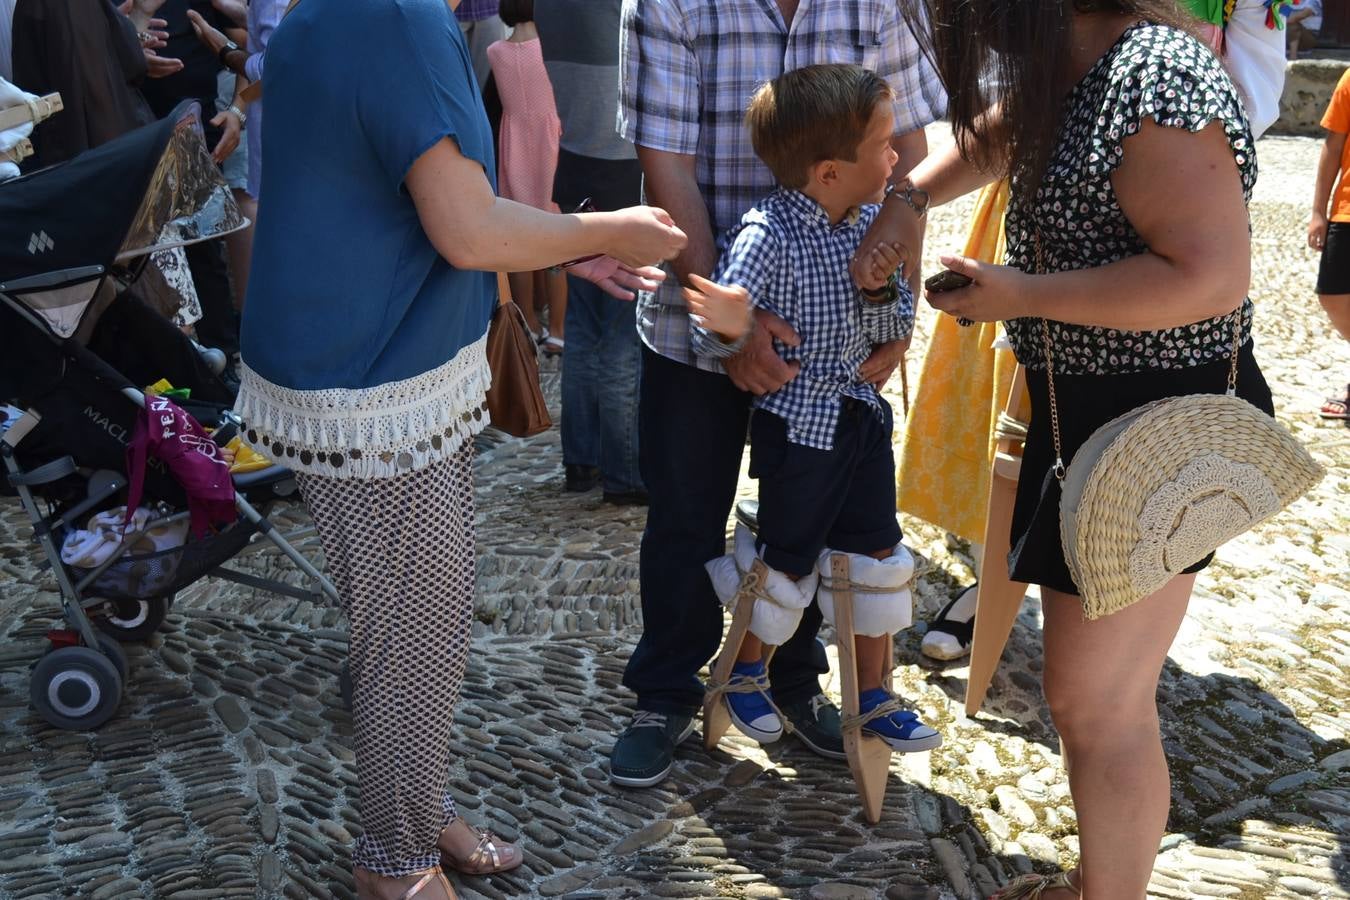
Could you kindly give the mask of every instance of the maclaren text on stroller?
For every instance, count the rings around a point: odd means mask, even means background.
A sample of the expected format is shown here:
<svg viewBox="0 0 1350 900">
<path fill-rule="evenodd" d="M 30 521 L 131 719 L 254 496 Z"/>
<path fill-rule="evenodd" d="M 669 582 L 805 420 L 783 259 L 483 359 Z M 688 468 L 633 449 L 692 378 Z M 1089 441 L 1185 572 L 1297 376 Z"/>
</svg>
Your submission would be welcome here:
<svg viewBox="0 0 1350 900">
<path fill-rule="evenodd" d="M 162 621 L 175 593 L 207 574 L 301 599 L 337 601 L 335 589 L 265 516 L 266 503 L 295 490 L 290 472 L 277 466 L 233 478 L 236 519 L 202 538 L 144 554 L 142 539 L 188 519 L 184 489 L 161 462 L 152 458 L 144 468 L 144 495 L 149 517 L 140 514 L 108 557 L 85 569 L 64 564 L 61 549 L 65 536 L 94 514 L 128 503 L 127 443 L 148 402 L 137 386 L 164 376 L 220 404 L 185 404 L 204 425 L 226 422 L 216 441 L 239 422 L 229 422 L 229 393 L 202 362 L 191 341 L 158 314 L 145 315 L 132 326 L 125 325 L 127 315 L 145 307 L 131 293 L 152 252 L 219 237 L 246 225 L 204 144 L 197 105 L 184 103 L 173 115 L 58 165 L 0 184 L 0 323 L 10 349 L 0 361 L 0 397 L 26 412 L 0 439 L 0 455 L 59 586 L 66 628 L 49 632 L 52 647 L 35 666 L 31 680 L 31 701 L 45 720 L 60 728 L 93 729 L 117 711 L 128 667 L 117 641 L 147 638 Z M 309 582 L 304 588 L 227 569 L 222 565 L 264 537 L 295 564 Z M 133 353 L 118 353 L 118 368 L 92 349 L 118 318 L 124 323 L 117 340 L 136 341 Z"/>
</svg>

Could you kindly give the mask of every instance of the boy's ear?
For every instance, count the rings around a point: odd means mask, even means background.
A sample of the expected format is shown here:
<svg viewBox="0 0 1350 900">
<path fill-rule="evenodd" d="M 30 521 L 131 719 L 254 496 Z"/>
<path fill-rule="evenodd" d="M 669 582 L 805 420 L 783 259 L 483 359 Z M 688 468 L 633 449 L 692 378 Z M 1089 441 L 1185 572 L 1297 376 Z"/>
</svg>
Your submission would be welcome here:
<svg viewBox="0 0 1350 900">
<path fill-rule="evenodd" d="M 835 160 L 822 160 L 812 165 L 809 170 L 809 182 L 824 187 L 831 187 L 837 182 L 840 172 Z"/>
</svg>

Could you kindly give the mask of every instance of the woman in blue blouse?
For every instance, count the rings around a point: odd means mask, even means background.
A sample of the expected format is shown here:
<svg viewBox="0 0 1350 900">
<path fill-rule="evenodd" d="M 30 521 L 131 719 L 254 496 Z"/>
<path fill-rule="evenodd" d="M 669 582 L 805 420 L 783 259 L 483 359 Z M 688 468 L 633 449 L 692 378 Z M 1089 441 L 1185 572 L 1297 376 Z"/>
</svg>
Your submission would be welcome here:
<svg viewBox="0 0 1350 900">
<path fill-rule="evenodd" d="M 521 851 L 459 821 L 446 787 L 451 719 L 468 653 L 474 582 L 472 437 L 488 423 L 484 395 L 490 376 L 484 353 L 486 327 L 495 302 L 495 271 L 531 271 L 592 254 L 610 254 L 579 269 L 617 295 L 653 283 L 647 266 L 678 254 L 685 238 L 664 212 L 643 207 L 586 216 L 550 215 L 494 197 L 491 135 L 463 38 L 451 12 L 459 0 L 305 0 L 276 28 L 268 49 L 262 208 L 242 329 L 242 387 L 238 403 L 250 445 L 295 471 L 348 614 L 357 761 L 364 831 L 353 854 L 360 898 L 455 896 L 439 866 L 479 875 L 520 865 Z"/>
</svg>

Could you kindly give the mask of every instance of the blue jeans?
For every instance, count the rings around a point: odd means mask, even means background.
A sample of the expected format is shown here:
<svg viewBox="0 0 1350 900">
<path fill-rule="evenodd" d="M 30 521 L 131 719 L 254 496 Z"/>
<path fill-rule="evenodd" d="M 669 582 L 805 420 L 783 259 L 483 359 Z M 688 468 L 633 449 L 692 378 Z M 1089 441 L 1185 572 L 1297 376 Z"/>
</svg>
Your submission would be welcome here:
<svg viewBox="0 0 1350 900">
<path fill-rule="evenodd" d="M 569 275 L 562 371 L 562 411 L 561 434 L 564 464 L 600 467 L 605 492 L 627 492 L 643 490 L 638 457 L 638 386 L 641 363 L 635 320 L 635 304 L 612 298 L 590 282 Z"/>
</svg>

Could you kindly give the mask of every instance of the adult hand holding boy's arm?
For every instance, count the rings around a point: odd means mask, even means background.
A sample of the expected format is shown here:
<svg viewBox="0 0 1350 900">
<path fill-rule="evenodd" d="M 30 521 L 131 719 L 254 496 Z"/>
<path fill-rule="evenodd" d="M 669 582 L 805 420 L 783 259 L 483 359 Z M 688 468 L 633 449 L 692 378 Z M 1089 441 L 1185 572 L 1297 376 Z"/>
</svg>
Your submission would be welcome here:
<svg viewBox="0 0 1350 900">
<path fill-rule="evenodd" d="M 874 346 L 873 351 L 859 368 L 859 377 L 865 383 L 872 384 L 879 388 L 883 387 L 899 366 L 911 342 L 911 335 L 902 339 Z"/>
<path fill-rule="evenodd" d="M 773 341 L 776 339 L 794 348 L 800 344 L 800 338 L 789 324 L 779 317 L 763 309 L 755 309 L 754 314 L 754 327 L 747 337 L 744 348 L 735 356 L 724 362 L 728 375 L 738 388 L 756 395 L 763 395 L 773 393 L 795 378 L 800 371 L 800 361 L 784 361 L 774 348 Z"/>
</svg>

